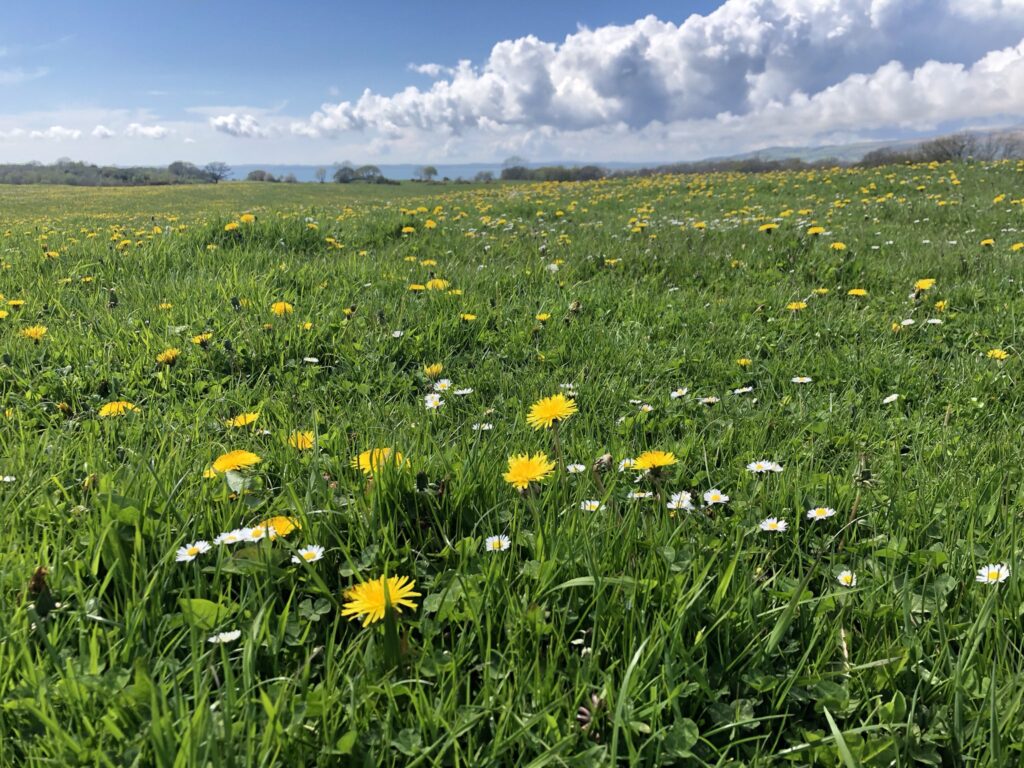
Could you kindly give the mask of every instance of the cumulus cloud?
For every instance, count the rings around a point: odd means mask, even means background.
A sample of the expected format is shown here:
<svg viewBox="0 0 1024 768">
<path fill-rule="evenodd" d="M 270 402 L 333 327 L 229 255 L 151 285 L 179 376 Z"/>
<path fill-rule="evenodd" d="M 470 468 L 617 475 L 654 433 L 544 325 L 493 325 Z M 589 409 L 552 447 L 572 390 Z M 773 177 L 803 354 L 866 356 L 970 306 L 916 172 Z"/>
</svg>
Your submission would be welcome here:
<svg viewBox="0 0 1024 768">
<path fill-rule="evenodd" d="M 68 140 L 76 140 L 80 138 L 82 134 L 81 130 L 67 128 L 59 125 L 55 125 L 43 130 L 33 130 L 28 134 L 31 139 L 53 140 L 57 141 Z"/>
<path fill-rule="evenodd" d="M 135 138 L 156 139 L 157 140 L 166 138 L 170 134 L 170 130 L 164 126 L 156 125 L 145 125 L 133 122 L 125 129 L 124 134 L 126 137 Z"/>
<path fill-rule="evenodd" d="M 253 114 L 244 114 L 230 113 L 230 114 L 211 117 L 209 123 L 215 130 L 238 138 L 265 138 L 270 135 L 270 131 L 261 125 Z"/>
<path fill-rule="evenodd" d="M 350 132 L 373 132 L 390 139 L 428 131 L 448 138 L 474 132 L 497 136 L 520 134 L 524 141 L 557 141 L 558 136 L 589 134 L 680 137 L 714 125 L 735 137 L 781 120 L 802 138 L 812 133 L 887 127 L 928 128 L 952 118 L 1024 113 L 1016 88 L 1024 27 L 1024 0 L 728 0 L 715 11 L 675 23 L 648 16 L 633 23 L 579 30 L 557 43 L 531 36 L 498 42 L 480 65 L 461 60 L 453 70 L 434 64 L 414 65 L 413 70 L 436 79 L 429 88 L 408 87 L 389 96 L 366 90 L 358 99 L 325 104 L 306 119 L 291 123 L 292 134 L 314 137 L 335 137 Z"/>
<path fill-rule="evenodd" d="M 115 132 L 109 128 L 103 125 L 96 125 L 90 134 L 93 138 L 102 139 L 107 139 L 114 136 Z"/>
</svg>

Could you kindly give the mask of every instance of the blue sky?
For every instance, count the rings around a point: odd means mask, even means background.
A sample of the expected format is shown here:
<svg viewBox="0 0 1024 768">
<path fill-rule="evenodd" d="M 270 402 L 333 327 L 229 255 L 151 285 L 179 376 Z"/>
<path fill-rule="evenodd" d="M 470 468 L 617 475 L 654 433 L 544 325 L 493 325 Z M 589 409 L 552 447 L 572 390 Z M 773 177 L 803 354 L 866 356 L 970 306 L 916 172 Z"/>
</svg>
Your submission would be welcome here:
<svg viewBox="0 0 1024 768">
<path fill-rule="evenodd" d="M 97 162 L 164 163 L 172 160 L 324 163 L 343 158 L 371 162 L 495 161 L 514 153 L 538 160 L 678 160 L 771 146 L 854 141 L 865 137 L 922 135 L 951 126 L 1016 124 L 1024 113 L 1024 0 L 737 0 L 682 2 L 369 3 L 178 0 L 174 2 L 45 0 L 8 4 L 0 34 L 0 161 L 51 160 L 64 155 Z"/>
</svg>

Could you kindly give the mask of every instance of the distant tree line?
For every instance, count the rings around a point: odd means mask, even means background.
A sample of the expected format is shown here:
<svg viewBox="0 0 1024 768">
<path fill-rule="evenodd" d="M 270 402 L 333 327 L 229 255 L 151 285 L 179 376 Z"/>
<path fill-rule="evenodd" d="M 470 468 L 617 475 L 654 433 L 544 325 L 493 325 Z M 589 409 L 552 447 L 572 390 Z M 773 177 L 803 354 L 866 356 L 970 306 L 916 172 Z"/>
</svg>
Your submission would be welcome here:
<svg viewBox="0 0 1024 768">
<path fill-rule="evenodd" d="M 530 168 L 523 165 L 513 165 L 503 168 L 500 178 L 504 180 L 529 181 L 537 181 L 542 182 L 551 181 L 568 182 L 597 180 L 608 176 L 608 171 L 595 165 L 589 165 L 576 167 L 556 166 L 549 166 Z"/>
<path fill-rule="evenodd" d="M 254 182 L 289 183 L 298 183 L 298 179 L 292 172 L 281 176 L 277 176 L 267 171 L 258 169 L 249 172 L 246 177 L 246 181 Z"/>
<path fill-rule="evenodd" d="M 230 168 L 222 163 L 211 163 L 201 168 L 189 162 L 174 162 L 165 168 L 153 167 L 126 167 L 102 166 L 62 159 L 52 164 L 45 164 L 34 162 L 19 164 L 0 164 L 0 184 L 58 184 L 76 186 L 131 186 L 217 183 L 230 175 Z"/>
<path fill-rule="evenodd" d="M 332 176 L 334 182 L 343 184 L 354 183 L 393 184 L 400 183 L 385 177 L 378 166 L 370 164 L 355 167 L 352 163 L 346 161 L 337 166 Z"/>
<path fill-rule="evenodd" d="M 886 147 L 867 153 L 858 164 L 869 167 L 890 164 L 932 162 L 994 161 L 1024 157 L 1024 137 L 1018 134 L 997 132 L 993 133 L 960 132 L 951 135 L 938 137 L 910 147 Z"/>
</svg>

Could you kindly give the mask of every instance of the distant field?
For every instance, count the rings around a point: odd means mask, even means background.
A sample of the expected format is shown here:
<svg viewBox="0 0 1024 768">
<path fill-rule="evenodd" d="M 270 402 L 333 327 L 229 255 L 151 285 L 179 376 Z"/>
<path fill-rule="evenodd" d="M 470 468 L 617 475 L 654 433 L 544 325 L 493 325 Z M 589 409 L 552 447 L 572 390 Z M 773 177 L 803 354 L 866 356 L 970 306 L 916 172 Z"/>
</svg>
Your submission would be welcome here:
<svg viewBox="0 0 1024 768">
<path fill-rule="evenodd" d="M 482 187 L 243 184 L 133 189 L 0 187 L 0 520 L 0 765 L 22 766 L 592 766 L 596 765 L 789 766 L 1020 765 L 1024 759 L 1024 667 L 1020 631 L 1024 440 L 1020 325 L 1024 314 L 1024 164 L 1008 163 Z"/>
</svg>

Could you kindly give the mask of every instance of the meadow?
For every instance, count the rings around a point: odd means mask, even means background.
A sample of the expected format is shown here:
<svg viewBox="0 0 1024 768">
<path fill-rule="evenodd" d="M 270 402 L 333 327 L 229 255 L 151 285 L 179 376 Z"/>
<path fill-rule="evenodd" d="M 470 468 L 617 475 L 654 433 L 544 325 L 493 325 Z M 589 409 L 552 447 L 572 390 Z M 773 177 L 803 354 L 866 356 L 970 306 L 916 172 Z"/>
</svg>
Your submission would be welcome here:
<svg viewBox="0 0 1024 768">
<path fill-rule="evenodd" d="M 1024 762 L 1024 658 L 1021 647 L 1022 366 L 1018 323 L 1024 315 L 1024 164 L 1009 162 L 741 175 L 668 176 L 571 184 L 415 185 L 356 191 L 336 185 L 231 185 L 151 189 L 0 188 L 0 520 L 0 766 L 130 766 L 1014 766 Z"/>
</svg>

